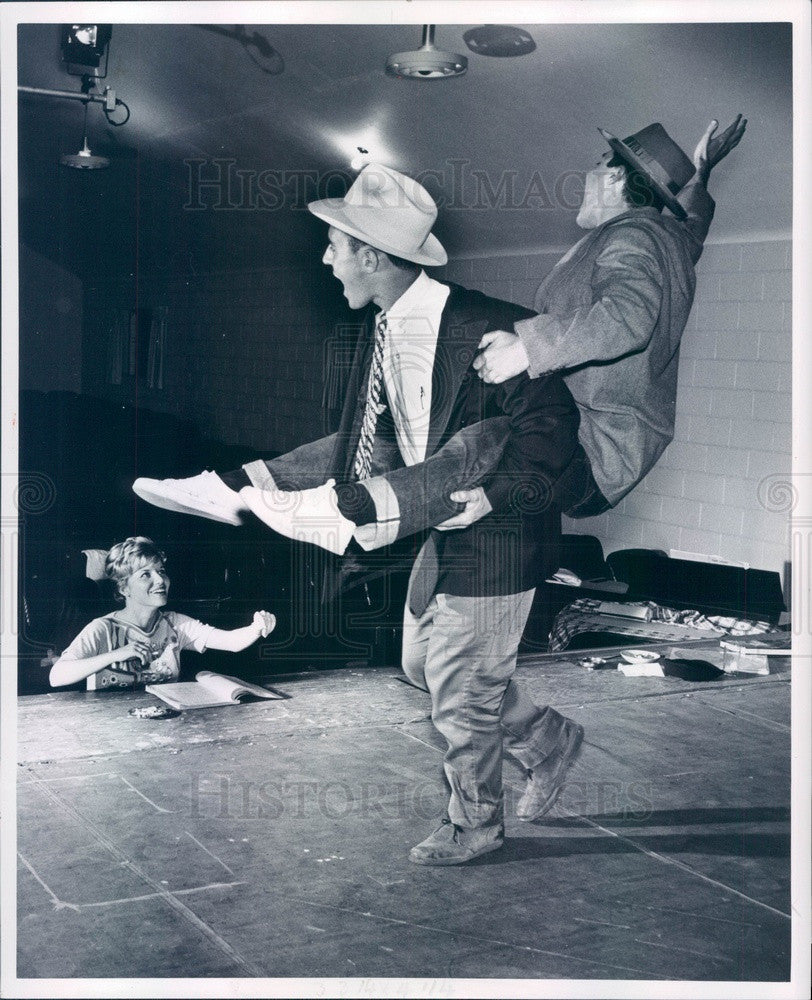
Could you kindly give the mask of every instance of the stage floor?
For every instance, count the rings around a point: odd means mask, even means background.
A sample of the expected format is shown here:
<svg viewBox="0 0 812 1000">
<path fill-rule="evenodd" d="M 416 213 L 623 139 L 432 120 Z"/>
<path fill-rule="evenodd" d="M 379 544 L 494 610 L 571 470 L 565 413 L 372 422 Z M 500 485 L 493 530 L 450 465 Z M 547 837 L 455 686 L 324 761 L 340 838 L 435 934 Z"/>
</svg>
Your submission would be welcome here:
<svg viewBox="0 0 812 1000">
<path fill-rule="evenodd" d="M 518 673 L 539 702 L 549 702 L 586 726 L 586 746 L 555 812 L 542 824 L 519 823 L 513 816 L 523 774 L 506 760 L 507 836 L 505 848 L 459 868 L 417 867 L 407 860 L 408 849 L 435 828 L 445 802 L 441 780 L 442 740 L 430 724 L 428 696 L 402 683 L 395 669 L 343 670 L 272 680 L 290 699 L 190 712 L 169 720 L 140 720 L 127 715 L 133 706 L 157 703 L 149 694 L 56 693 L 19 699 L 18 977 L 383 977 L 771 981 L 788 980 L 790 951 L 790 673 L 696 684 L 668 678 L 626 678 L 614 671 L 589 672 L 574 663 L 580 654 L 523 657 Z"/>
</svg>

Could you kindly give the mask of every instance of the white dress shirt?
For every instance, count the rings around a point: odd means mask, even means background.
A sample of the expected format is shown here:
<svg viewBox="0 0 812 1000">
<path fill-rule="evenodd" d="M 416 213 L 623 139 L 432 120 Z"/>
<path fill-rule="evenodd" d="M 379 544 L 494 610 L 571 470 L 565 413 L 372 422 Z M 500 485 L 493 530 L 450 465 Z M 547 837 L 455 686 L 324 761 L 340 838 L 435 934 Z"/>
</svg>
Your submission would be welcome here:
<svg viewBox="0 0 812 1000">
<path fill-rule="evenodd" d="M 386 312 L 387 332 L 384 348 L 383 373 L 388 403 L 392 413 L 398 446 L 405 465 L 410 466 L 425 460 L 432 398 L 432 377 L 436 347 L 442 313 L 450 292 L 450 287 L 430 278 L 422 269 L 417 279 Z"/>
<path fill-rule="evenodd" d="M 432 398 L 432 379 L 437 342 L 442 313 L 450 292 L 450 287 L 430 278 L 422 270 L 417 279 L 386 312 L 387 334 L 384 344 L 383 375 L 388 405 L 392 414 L 398 446 L 405 465 L 410 466 L 423 461 L 426 456 Z M 380 475 L 363 481 L 376 507 L 376 521 L 355 528 L 354 537 L 364 550 L 369 551 L 391 543 L 396 539 L 400 518 L 398 499 L 387 480 Z"/>
</svg>

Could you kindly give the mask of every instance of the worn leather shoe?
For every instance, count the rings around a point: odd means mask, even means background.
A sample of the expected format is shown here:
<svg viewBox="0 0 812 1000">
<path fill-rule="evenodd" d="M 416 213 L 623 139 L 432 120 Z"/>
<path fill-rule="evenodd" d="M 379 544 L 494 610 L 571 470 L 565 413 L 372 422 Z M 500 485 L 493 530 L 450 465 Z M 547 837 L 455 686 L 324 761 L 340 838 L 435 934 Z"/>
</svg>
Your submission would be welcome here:
<svg viewBox="0 0 812 1000">
<path fill-rule="evenodd" d="M 529 772 L 526 788 L 517 806 L 516 814 L 519 819 L 525 821 L 533 821 L 547 814 L 552 808 L 563 789 L 568 772 L 580 755 L 585 728 L 569 719 L 564 724 L 558 743 L 549 756 Z"/>
<path fill-rule="evenodd" d="M 465 829 L 455 825 L 448 819 L 443 819 L 441 826 L 422 842 L 411 849 L 408 859 L 413 863 L 423 865 L 446 866 L 462 864 L 502 847 L 504 842 L 504 829 L 502 825 L 484 828 Z"/>
</svg>

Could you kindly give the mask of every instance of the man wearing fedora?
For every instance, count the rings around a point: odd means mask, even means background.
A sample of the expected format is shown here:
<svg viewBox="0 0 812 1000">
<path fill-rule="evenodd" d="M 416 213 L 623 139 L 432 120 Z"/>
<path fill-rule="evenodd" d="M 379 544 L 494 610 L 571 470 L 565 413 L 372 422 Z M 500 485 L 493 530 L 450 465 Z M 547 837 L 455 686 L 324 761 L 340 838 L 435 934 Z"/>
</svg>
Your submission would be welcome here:
<svg viewBox="0 0 812 1000">
<path fill-rule="evenodd" d="M 622 141 L 600 129 L 610 148 L 586 176 L 583 200 L 576 221 L 587 233 L 560 261 L 537 290 L 535 315 L 517 321 L 512 329 L 485 333 L 472 366 L 486 383 L 498 384 L 525 371 L 533 378 L 551 371 L 561 372 L 580 410 L 579 443 L 569 467 L 551 483 L 555 503 L 571 517 L 595 516 L 614 506 L 649 472 L 673 436 L 680 340 L 693 302 L 696 266 L 715 206 L 706 188 L 711 169 L 739 143 L 747 123 L 740 114 L 718 137 L 714 120 L 698 142 L 692 162 L 658 122 Z M 497 420 L 464 428 L 426 461 L 367 479 L 351 494 L 347 486 L 340 487 L 338 504 L 330 487 L 295 494 L 263 497 L 264 521 L 281 533 L 343 552 L 352 537 L 365 549 L 373 549 L 431 526 L 447 531 L 466 527 L 489 510 L 481 481 L 501 458 L 508 431 L 507 421 Z"/>
<path fill-rule="evenodd" d="M 690 159 L 657 122 L 621 141 L 601 128 L 610 149 L 587 175 L 583 203 L 575 221 L 588 232 L 559 262 L 536 291 L 535 316 L 516 322 L 511 330 L 487 333 L 474 366 L 485 381 L 496 384 L 526 370 L 532 378 L 551 371 L 562 371 L 581 413 L 579 457 L 559 486 L 562 509 L 572 516 L 593 516 L 615 505 L 648 473 L 673 437 L 680 340 L 693 302 L 696 265 L 715 207 L 706 187 L 711 169 L 738 144 L 747 125 L 741 115 L 716 137 L 717 121 L 712 121 Z"/>
<path fill-rule="evenodd" d="M 438 828 L 409 854 L 413 863 L 456 865 L 503 846 L 504 801 L 501 776 L 503 744 L 527 769 L 529 783 L 516 811 L 521 819 L 535 820 L 550 810 L 580 749 L 584 729 L 549 707 L 537 707 L 513 679 L 517 651 L 538 582 L 557 569 L 561 514 L 550 498 L 554 483 L 573 458 L 577 445 L 578 410 L 562 378 L 556 374 L 531 380 L 525 373 L 497 385 L 479 380 L 471 366 L 482 335 L 533 315 L 529 310 L 429 278 L 422 267 L 446 263 L 446 253 L 431 231 L 438 211 L 428 192 L 412 179 L 388 167 L 370 164 L 362 170 L 345 196 L 310 203 L 309 209 L 329 226 L 324 262 L 341 282 L 351 308 L 368 308 L 368 336 L 359 339 L 338 432 L 273 460 L 253 462 L 231 473 L 206 472 L 186 480 L 137 480 L 132 487 L 139 496 L 159 506 L 237 524 L 248 509 L 274 529 L 286 524 L 286 533 L 342 554 L 354 533 L 377 519 L 376 500 L 386 505 L 396 492 L 381 474 L 429 464 L 446 497 L 460 456 L 449 442 L 464 427 L 464 461 L 475 468 L 479 449 L 489 449 L 493 428 L 500 428 L 499 459 L 489 454 L 487 475 L 479 476 L 482 498 L 478 519 L 463 530 L 430 533 L 420 549 L 411 574 L 404 617 L 403 668 L 411 681 L 431 693 L 433 722 L 449 744 L 443 765 L 450 793 L 447 815 Z"/>
</svg>

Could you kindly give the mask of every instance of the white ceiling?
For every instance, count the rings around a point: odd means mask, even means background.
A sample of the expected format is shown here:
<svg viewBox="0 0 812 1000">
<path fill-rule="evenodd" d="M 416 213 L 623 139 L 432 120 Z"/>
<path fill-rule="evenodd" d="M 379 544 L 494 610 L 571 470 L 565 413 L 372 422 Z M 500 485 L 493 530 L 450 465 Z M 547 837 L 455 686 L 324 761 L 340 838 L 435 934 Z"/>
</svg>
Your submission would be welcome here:
<svg viewBox="0 0 812 1000">
<path fill-rule="evenodd" d="M 253 25 L 280 56 L 263 73 L 237 41 L 194 25 L 115 25 L 106 81 L 130 107 L 131 121 L 119 130 L 107 125 L 98 106 L 90 108 L 90 147 L 112 156 L 109 170 L 78 173 L 58 167 L 59 154 L 79 149 L 82 111 L 77 102 L 21 95 L 19 120 L 21 236 L 37 250 L 81 272 L 105 259 L 114 267 L 252 266 L 280 251 L 311 251 L 323 238 L 322 226 L 302 206 L 311 197 L 342 193 L 341 173 L 351 176 L 348 151 L 362 142 L 383 161 L 413 175 L 425 172 L 427 185 L 443 205 L 436 231 L 452 255 L 501 253 L 569 245 L 578 234 L 574 221 L 580 172 L 590 167 L 604 147 L 596 125 L 624 135 L 658 119 L 689 153 L 711 116 L 725 123 L 741 111 L 750 119 L 746 138 L 711 181 L 718 205 L 713 238 L 745 238 L 790 232 L 792 99 L 789 25 L 774 24 L 524 25 L 538 44 L 535 52 L 519 58 L 490 58 L 469 52 L 461 36 L 468 26 L 439 25 L 435 44 L 468 55 L 468 74 L 452 80 L 416 81 L 394 79 L 383 73 L 387 54 L 419 46 L 420 25 Z M 24 85 L 78 91 L 79 79 L 65 74 L 60 58 L 58 25 L 22 25 L 19 34 L 19 83 Z M 265 184 L 265 204 L 242 196 L 233 183 L 230 208 L 213 211 L 216 192 L 204 192 L 205 210 L 189 210 L 189 160 L 205 160 L 202 176 L 212 177 L 217 157 Z M 273 193 L 286 170 L 288 189 Z"/>
</svg>

